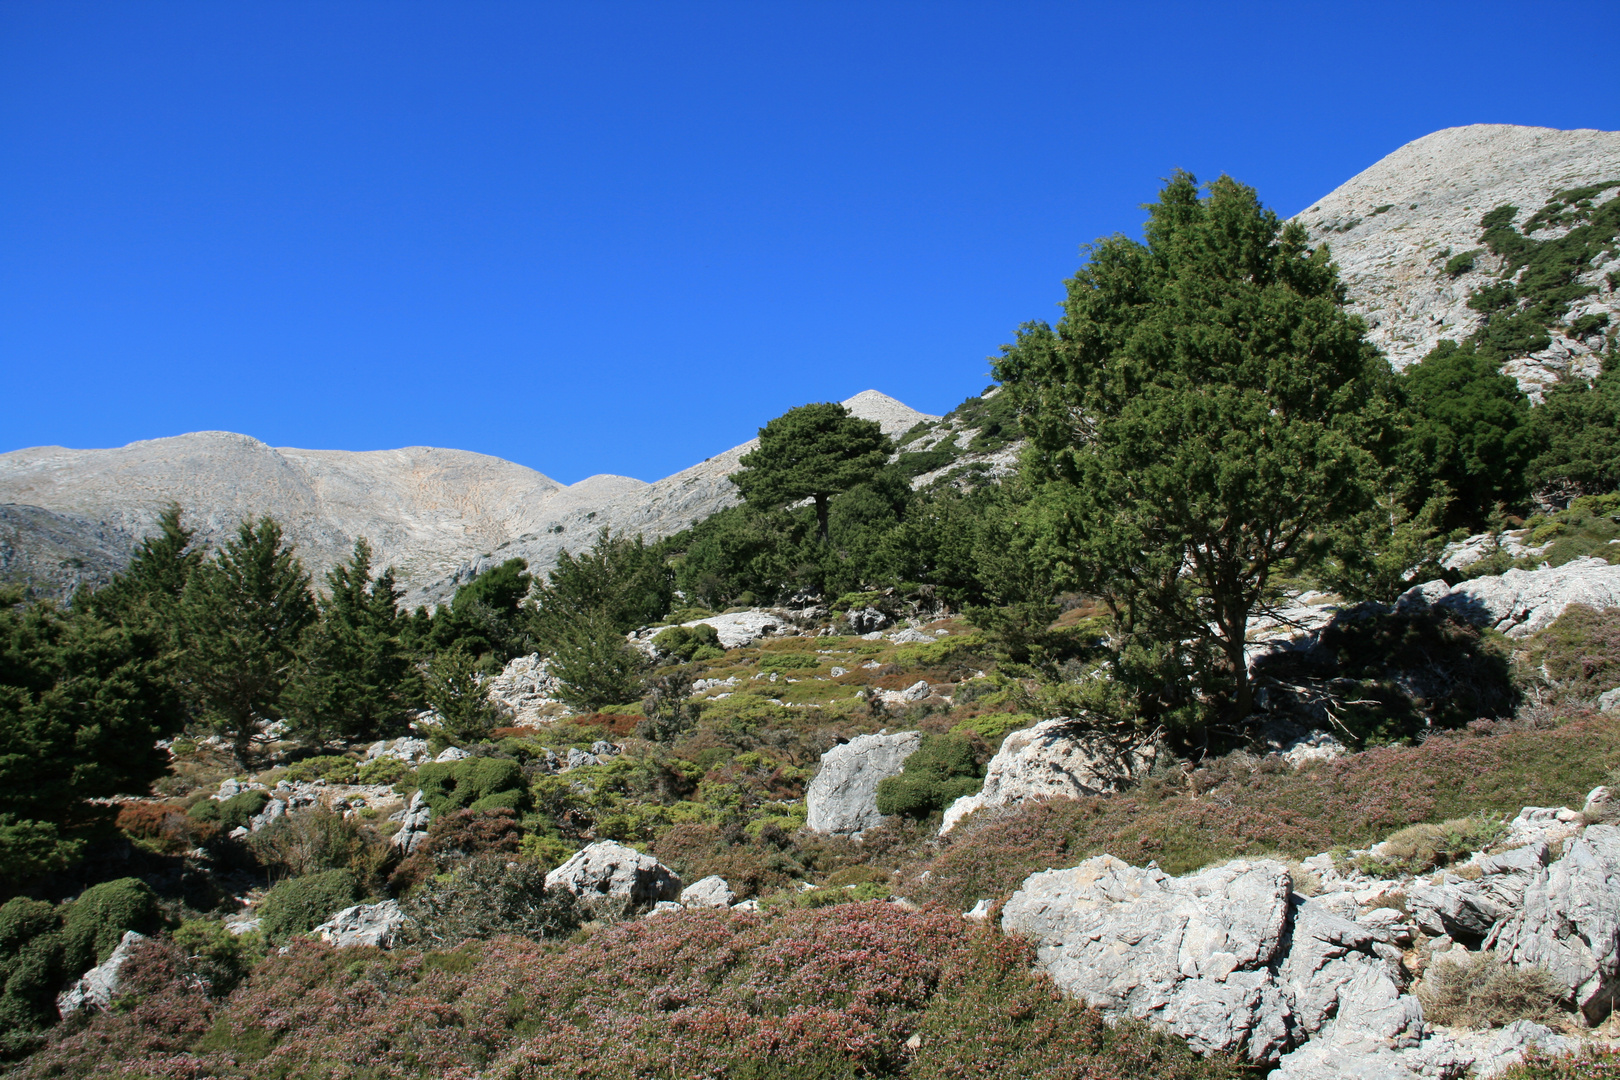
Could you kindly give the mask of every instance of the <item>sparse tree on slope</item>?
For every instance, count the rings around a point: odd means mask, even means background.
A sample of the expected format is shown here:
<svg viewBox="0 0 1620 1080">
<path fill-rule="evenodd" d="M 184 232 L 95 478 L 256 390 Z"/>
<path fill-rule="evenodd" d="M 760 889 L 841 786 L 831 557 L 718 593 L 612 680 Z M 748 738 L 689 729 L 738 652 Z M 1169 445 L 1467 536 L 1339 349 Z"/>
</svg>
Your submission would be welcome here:
<svg viewBox="0 0 1620 1080">
<path fill-rule="evenodd" d="M 817 403 L 797 407 L 770 421 L 759 433 L 759 447 L 740 459 L 742 469 L 730 478 L 749 503 L 770 509 L 808 497 L 814 500 L 820 540 L 828 540 L 828 506 L 830 498 L 873 479 L 884 466 L 893 446 L 877 422 L 852 416 L 843 404 Z"/>
<path fill-rule="evenodd" d="M 230 735 L 238 762 L 246 766 L 252 740 L 262 724 L 280 718 L 282 694 L 291 678 L 304 634 L 318 614 L 309 589 L 309 578 L 273 519 L 242 521 L 237 538 L 225 544 L 214 557 L 198 566 L 187 583 L 182 610 L 186 647 L 183 661 L 186 689 L 207 722 Z"/>
<path fill-rule="evenodd" d="M 1071 587 L 1103 597 L 1116 618 L 1119 671 L 1133 655 L 1160 672 L 1158 686 L 1187 684 L 1185 678 L 1163 679 L 1166 653 L 1176 653 L 1169 666 L 1202 682 L 1201 703 L 1182 703 L 1184 723 L 1213 703 L 1234 720 L 1249 715 L 1253 696 L 1243 650 L 1247 623 L 1275 594 L 1274 572 L 1308 554 L 1316 531 L 1363 508 L 1379 476 L 1370 428 L 1388 371 L 1352 314 L 1326 248 L 1312 250 L 1303 229 L 1262 208 L 1253 190 L 1223 175 L 1202 199 L 1194 177 L 1178 172 L 1151 207 L 1144 244 L 1116 235 L 1091 247 L 1089 263 L 1071 279 L 1060 325 L 1027 324 L 996 365 L 997 376 L 1017 395 L 1031 442 L 1026 465 L 1040 489 L 1047 553 Z"/>
</svg>

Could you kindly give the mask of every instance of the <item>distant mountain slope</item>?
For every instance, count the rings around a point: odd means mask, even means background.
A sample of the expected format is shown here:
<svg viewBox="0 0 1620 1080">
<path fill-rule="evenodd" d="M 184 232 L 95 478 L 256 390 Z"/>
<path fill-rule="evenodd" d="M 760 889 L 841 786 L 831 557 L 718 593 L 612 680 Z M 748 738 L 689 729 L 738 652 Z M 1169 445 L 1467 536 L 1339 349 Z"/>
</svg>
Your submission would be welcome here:
<svg viewBox="0 0 1620 1080">
<path fill-rule="evenodd" d="M 66 602 L 81 585 L 96 587 L 106 584 L 128 562 L 133 545 L 129 533 L 107 522 L 57 513 L 34 506 L 0 504 L 0 581 L 28 585 L 35 594 Z"/>
<path fill-rule="evenodd" d="M 0 577 L 67 589 L 75 558 L 102 578 L 127 561 L 132 540 L 152 532 L 165 505 L 178 501 L 186 511 L 186 523 L 211 545 L 231 535 L 244 515 L 271 515 L 283 525 L 307 566 L 317 574 L 348 555 L 356 536 L 370 539 L 379 564 L 396 566 L 409 603 L 437 602 L 490 562 L 522 555 L 537 570 L 549 569 L 562 547 L 585 548 L 602 525 L 660 539 L 737 501 L 727 478 L 754 440 L 653 484 L 626 477 L 597 475 L 566 487 L 528 467 L 466 451 L 422 447 L 363 452 L 275 448 L 247 436 L 223 432 L 200 432 L 109 449 L 30 448 L 0 455 L 0 504 L 11 503 L 0 522 Z M 845 402 L 858 415 L 878 420 L 891 435 L 931 418 L 875 391 L 866 391 Z"/>
<path fill-rule="evenodd" d="M 1468 297 L 1494 277 L 1502 262 L 1482 251 L 1471 269 L 1452 275 L 1446 267 L 1456 256 L 1482 248 L 1480 218 L 1501 204 L 1517 206 L 1514 222 L 1521 226 L 1560 191 L 1620 180 L 1620 133 L 1482 124 L 1443 130 L 1408 143 L 1341 185 L 1297 217 L 1317 241 L 1327 241 L 1357 310 L 1369 320 L 1372 338 L 1398 370 L 1420 359 L 1442 338 L 1462 339 L 1478 329 L 1483 316 L 1467 306 Z M 1531 393 L 1567 374 L 1587 378 L 1596 373 L 1602 335 L 1574 336 L 1567 327 L 1553 333 L 1549 347 L 1508 363 L 1505 368 Z M 1609 314 L 1611 327 L 1620 321 L 1620 307 L 1611 275 L 1620 270 L 1620 252 L 1609 250 L 1606 263 L 1587 269 L 1582 280 L 1598 291 L 1573 306 L 1568 323 L 1586 314 Z M 1541 241 L 1562 235 L 1568 228 L 1551 227 L 1531 234 Z M 1602 198 L 1620 196 L 1620 189 L 1610 189 Z"/>
</svg>

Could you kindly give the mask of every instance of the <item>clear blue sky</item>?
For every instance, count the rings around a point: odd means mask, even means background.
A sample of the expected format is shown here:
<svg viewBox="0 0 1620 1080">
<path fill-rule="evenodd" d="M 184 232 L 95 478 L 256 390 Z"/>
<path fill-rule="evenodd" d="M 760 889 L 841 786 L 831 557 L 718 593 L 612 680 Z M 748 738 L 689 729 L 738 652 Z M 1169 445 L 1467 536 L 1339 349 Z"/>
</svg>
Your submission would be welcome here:
<svg viewBox="0 0 1620 1080">
<path fill-rule="evenodd" d="M 875 388 L 937 413 L 987 385 L 987 360 L 1026 318 L 1049 318 L 1084 241 L 1137 229 L 1161 177 L 1182 166 L 1206 179 L 1229 171 L 1288 216 L 1407 140 L 1473 121 L 1620 129 L 1620 5 L 1596 3 L 1207 4 L 862 2 L 631 3 L 0 1 L 0 451 L 33 445 L 104 446 L 205 428 L 243 432 L 277 445 L 361 450 L 427 443 L 500 455 L 569 482 L 600 471 L 654 479 L 737 443 L 786 407 Z"/>
</svg>

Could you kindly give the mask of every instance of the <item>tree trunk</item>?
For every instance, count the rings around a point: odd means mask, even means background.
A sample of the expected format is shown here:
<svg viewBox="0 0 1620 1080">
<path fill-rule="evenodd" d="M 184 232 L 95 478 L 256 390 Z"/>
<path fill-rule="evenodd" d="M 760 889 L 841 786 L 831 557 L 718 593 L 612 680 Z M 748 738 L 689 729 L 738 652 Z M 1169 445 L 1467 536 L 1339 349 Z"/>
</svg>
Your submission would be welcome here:
<svg viewBox="0 0 1620 1080">
<path fill-rule="evenodd" d="M 818 539 L 824 543 L 829 541 L 828 515 L 829 495 L 818 493 L 812 496 L 815 504 L 818 526 Z"/>
</svg>

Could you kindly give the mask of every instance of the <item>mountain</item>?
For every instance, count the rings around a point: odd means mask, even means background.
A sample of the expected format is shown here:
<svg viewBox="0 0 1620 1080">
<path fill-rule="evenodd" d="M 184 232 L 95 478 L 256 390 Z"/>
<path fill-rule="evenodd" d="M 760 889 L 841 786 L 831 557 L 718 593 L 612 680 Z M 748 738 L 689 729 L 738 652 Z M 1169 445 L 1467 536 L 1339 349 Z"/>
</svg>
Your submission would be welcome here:
<svg viewBox="0 0 1620 1080">
<path fill-rule="evenodd" d="M 91 567 L 94 581 L 127 561 L 132 540 L 153 531 L 164 506 L 176 501 L 187 511 L 185 520 L 207 544 L 218 544 L 249 514 L 270 515 L 282 524 L 307 566 L 317 574 L 347 556 L 356 537 L 365 536 L 375 548 L 377 564 L 395 566 L 410 604 L 438 602 L 488 564 L 521 555 L 537 570 L 549 569 L 562 547 L 585 548 L 603 525 L 661 539 L 738 500 L 727 478 L 756 439 L 652 484 L 628 477 L 597 475 L 566 487 L 530 468 L 471 452 L 423 447 L 361 452 L 275 448 L 247 436 L 223 432 L 200 432 L 109 449 L 30 448 L 0 455 L 0 578 L 31 581 L 60 594 L 83 577 L 73 559 Z M 932 418 L 870 389 L 844 402 L 856 415 L 879 421 L 890 435 Z"/>
<path fill-rule="evenodd" d="M 1515 207 L 1513 222 L 1520 227 L 1561 193 L 1593 185 L 1620 185 L 1620 133 L 1482 124 L 1441 130 L 1407 144 L 1352 178 L 1297 216 L 1315 241 L 1327 243 L 1357 311 L 1367 319 L 1373 339 L 1398 370 L 1422 358 L 1442 337 L 1459 341 L 1479 328 L 1484 315 L 1466 306 L 1471 295 L 1495 280 L 1503 261 L 1483 249 L 1481 217 L 1503 204 Z M 1613 282 L 1620 277 L 1620 254 L 1611 243 L 1605 260 L 1581 273 L 1581 283 L 1597 291 L 1574 303 L 1564 324 L 1551 326 L 1549 346 L 1504 364 L 1526 392 L 1539 399 L 1541 388 L 1566 376 L 1589 378 L 1596 374 L 1603 336 L 1575 334 L 1571 325 L 1583 315 L 1608 315 L 1611 325 L 1620 324 L 1620 302 Z M 1572 223 L 1555 223 L 1528 234 L 1539 241 L 1567 235 Z M 1457 272 L 1459 256 L 1474 252 L 1471 268 Z M 1620 195 L 1613 186 L 1597 200 Z"/>
</svg>

